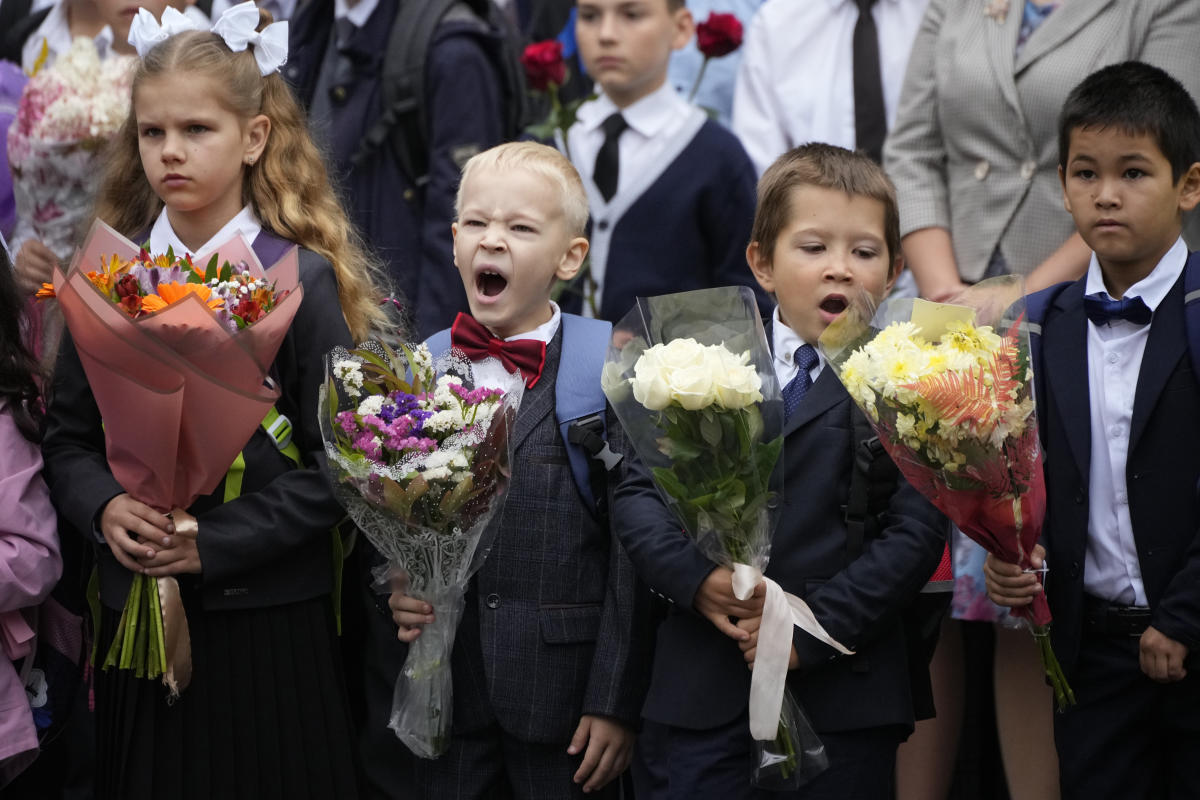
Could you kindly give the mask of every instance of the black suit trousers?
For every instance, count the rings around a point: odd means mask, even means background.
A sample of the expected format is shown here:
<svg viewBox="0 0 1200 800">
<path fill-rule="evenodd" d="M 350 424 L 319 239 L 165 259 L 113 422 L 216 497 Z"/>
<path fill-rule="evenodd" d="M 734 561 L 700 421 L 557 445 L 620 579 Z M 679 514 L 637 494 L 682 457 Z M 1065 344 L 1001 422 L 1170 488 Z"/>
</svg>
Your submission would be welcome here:
<svg viewBox="0 0 1200 800">
<path fill-rule="evenodd" d="M 1138 658 L 1139 638 L 1131 636 L 1109 636 L 1084 632 L 1080 642 L 1080 655 L 1071 682 L 1078 705 L 1055 717 L 1055 736 L 1060 764 L 1062 800 L 1102 800 L 1115 797 L 1124 800 L 1180 800 L 1200 798 L 1200 771 L 1195 764 L 1200 755 L 1200 673 L 1191 670 L 1182 681 L 1170 684 L 1156 684 L 1141 671 Z"/>
</svg>

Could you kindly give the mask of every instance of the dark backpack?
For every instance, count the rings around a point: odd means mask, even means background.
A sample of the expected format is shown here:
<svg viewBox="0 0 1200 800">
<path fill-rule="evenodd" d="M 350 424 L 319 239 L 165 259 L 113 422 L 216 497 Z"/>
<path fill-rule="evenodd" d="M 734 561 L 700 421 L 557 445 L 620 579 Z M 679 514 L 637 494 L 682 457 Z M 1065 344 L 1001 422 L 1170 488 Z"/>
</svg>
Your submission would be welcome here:
<svg viewBox="0 0 1200 800">
<path fill-rule="evenodd" d="M 526 114 L 526 95 L 517 34 L 492 0 L 402 0 L 390 33 L 382 68 L 381 89 L 383 112 L 366 133 L 351 161 L 356 167 L 386 144 L 390 146 L 401 169 L 418 188 L 423 188 L 429 177 L 428 122 L 425 105 L 425 71 L 429 49 L 442 22 L 467 22 L 484 34 L 493 29 L 503 31 L 502 42 L 490 55 L 497 70 L 501 88 L 501 106 L 504 110 L 502 140 L 512 140 L 523 130 Z"/>
</svg>

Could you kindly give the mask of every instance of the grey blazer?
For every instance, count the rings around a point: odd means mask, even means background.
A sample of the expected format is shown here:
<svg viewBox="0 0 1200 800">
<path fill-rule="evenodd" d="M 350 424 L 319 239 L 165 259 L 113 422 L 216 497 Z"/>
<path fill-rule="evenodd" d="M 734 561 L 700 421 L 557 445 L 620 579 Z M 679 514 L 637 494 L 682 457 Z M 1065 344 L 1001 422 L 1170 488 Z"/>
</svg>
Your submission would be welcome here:
<svg viewBox="0 0 1200 800">
<path fill-rule="evenodd" d="M 1066 0 L 1033 32 L 1018 58 L 1013 59 L 1025 0 L 1008 0 L 1006 12 L 984 13 L 1003 4 L 997 0 L 931 0 L 909 61 L 896 122 L 885 146 L 885 165 L 898 190 L 902 235 L 931 226 L 951 230 L 955 256 L 963 280 L 974 281 L 983 277 L 993 251 L 998 245 L 1012 273 L 1028 274 L 1074 233 L 1074 221 L 1064 209 L 1058 176 L 1057 119 L 1068 94 L 1085 76 L 1106 65 L 1137 59 L 1165 69 L 1185 85 L 1194 98 L 1200 98 L 1200 4 L 1195 0 Z M 1194 213 L 1188 231 L 1200 232 Z"/>
</svg>

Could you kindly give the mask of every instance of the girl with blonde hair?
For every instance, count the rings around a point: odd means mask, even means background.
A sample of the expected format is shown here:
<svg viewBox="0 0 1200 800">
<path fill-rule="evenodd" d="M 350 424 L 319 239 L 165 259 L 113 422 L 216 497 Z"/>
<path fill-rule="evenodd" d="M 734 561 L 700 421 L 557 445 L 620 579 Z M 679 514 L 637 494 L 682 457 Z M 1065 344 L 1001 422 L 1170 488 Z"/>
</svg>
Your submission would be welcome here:
<svg viewBox="0 0 1200 800">
<path fill-rule="evenodd" d="M 291 447 L 259 428 L 244 446 L 241 492 L 229 492 L 228 478 L 211 494 L 166 516 L 127 495 L 108 468 L 99 412 L 73 342 L 63 345 L 44 448 L 51 492 L 63 520 L 97 541 L 102 606 L 97 653 L 104 654 L 115 635 L 132 573 L 177 577 L 191 637 L 192 682 L 171 705 L 162 686 L 126 670 L 96 670 L 98 798 L 355 798 L 351 725 L 331 601 L 335 563 L 330 531 L 344 516 L 321 472 L 323 445 L 317 422 L 317 399 L 327 351 L 365 337 L 384 321 L 373 270 L 339 205 L 300 113 L 277 71 L 286 58 L 286 23 L 273 23 L 249 1 L 224 13 L 210 31 L 193 29 L 181 15 L 166 12 L 161 26 L 142 11 L 129 36 L 142 59 L 133 80 L 132 112 L 112 145 L 98 198 L 97 216 L 152 251 L 203 254 L 241 233 L 268 265 L 292 243 L 298 244 L 303 300 L 270 370 L 282 393 L 275 408 L 292 422 Z"/>
</svg>

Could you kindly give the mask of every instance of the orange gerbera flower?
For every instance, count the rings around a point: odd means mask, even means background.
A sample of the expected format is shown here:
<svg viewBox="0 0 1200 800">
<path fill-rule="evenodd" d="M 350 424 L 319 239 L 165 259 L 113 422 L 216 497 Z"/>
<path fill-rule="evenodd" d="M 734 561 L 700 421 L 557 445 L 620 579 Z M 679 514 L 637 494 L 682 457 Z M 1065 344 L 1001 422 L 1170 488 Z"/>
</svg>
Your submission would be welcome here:
<svg viewBox="0 0 1200 800">
<path fill-rule="evenodd" d="M 142 310 L 148 313 L 158 311 L 184 298 L 189 294 L 195 294 L 211 308 L 215 310 L 223 307 L 224 301 L 219 297 L 212 297 L 210 287 L 204 284 L 171 282 L 158 284 L 158 295 L 148 295 L 142 298 Z"/>
<path fill-rule="evenodd" d="M 53 284 L 43 282 L 41 287 L 37 292 L 35 296 L 36 300 L 52 299 L 56 298 L 56 293 Z"/>
</svg>

